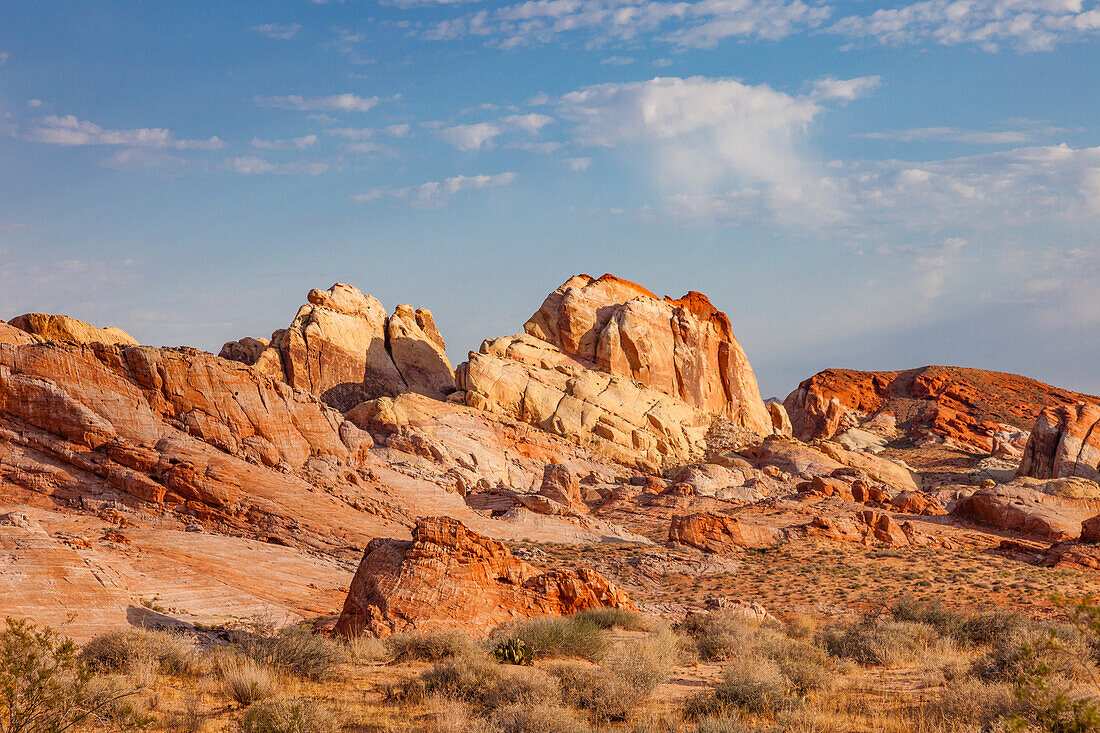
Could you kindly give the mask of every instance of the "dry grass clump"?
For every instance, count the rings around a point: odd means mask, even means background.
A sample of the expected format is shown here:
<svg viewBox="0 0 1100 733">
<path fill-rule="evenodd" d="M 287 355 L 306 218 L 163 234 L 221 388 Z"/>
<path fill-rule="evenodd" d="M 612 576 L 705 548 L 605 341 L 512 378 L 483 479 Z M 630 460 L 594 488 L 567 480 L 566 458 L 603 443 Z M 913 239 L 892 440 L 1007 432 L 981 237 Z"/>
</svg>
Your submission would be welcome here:
<svg viewBox="0 0 1100 733">
<path fill-rule="evenodd" d="M 1091 678 L 1095 672 L 1092 650 L 1085 635 L 1075 627 L 1058 624 L 1044 626 L 1020 627 L 1005 636 L 995 639 L 988 651 L 974 662 L 970 672 L 983 681 L 1016 681 L 1023 675 L 1031 675 L 1041 668 L 1047 673 L 1073 680 Z"/>
<path fill-rule="evenodd" d="M 310 697 L 295 697 L 273 698 L 256 703 L 249 708 L 238 723 L 238 728 L 241 733 L 332 733 L 340 729 L 340 724 L 335 715 L 322 703 Z"/>
<path fill-rule="evenodd" d="M 269 635 L 258 633 L 248 633 L 240 635 L 235 643 L 242 652 L 256 661 L 310 680 L 321 680 L 330 675 L 335 667 L 347 660 L 347 650 L 335 641 L 312 633 L 306 628 L 299 626 L 291 626 Z"/>
<path fill-rule="evenodd" d="M 797 699 L 790 694 L 792 690 L 789 681 L 777 663 L 772 659 L 749 657 L 732 661 L 724 670 L 723 679 L 715 688 L 715 696 L 719 703 L 742 709 L 752 713 L 773 715 L 796 704 Z"/>
<path fill-rule="evenodd" d="M 447 658 L 456 657 L 474 651 L 477 647 L 468 636 L 457 631 L 449 632 L 395 634 L 382 641 L 386 651 L 394 662 L 417 661 L 437 662 Z"/>
<path fill-rule="evenodd" d="M 517 639 L 522 640 L 525 646 L 533 652 L 536 658 L 580 658 L 597 662 L 607 651 L 607 641 L 601 633 L 601 627 L 593 620 L 575 616 L 571 617 L 544 617 L 518 621 L 498 627 L 490 636 L 490 643 L 495 646 Z"/>
<path fill-rule="evenodd" d="M 577 621 L 594 623 L 598 628 L 606 630 L 616 628 L 635 631 L 644 631 L 648 629 L 648 625 L 646 621 L 639 613 L 623 609 L 607 607 L 600 607 L 579 612 L 572 617 Z"/>
<path fill-rule="evenodd" d="M 384 661 L 392 657 L 389 649 L 383 640 L 366 634 L 362 634 L 343 638 L 342 641 L 347 653 L 348 661 L 357 664 L 369 664 Z"/>
<path fill-rule="evenodd" d="M 225 654 L 217 659 L 216 667 L 226 693 L 241 706 L 248 706 L 273 696 L 276 690 L 276 678 L 271 669 L 248 657 L 235 654 Z"/>
<path fill-rule="evenodd" d="M 1019 613 L 1009 610 L 995 610 L 990 612 L 973 614 L 960 612 L 949 609 L 937 602 L 920 602 L 909 596 L 899 600 L 889 611 L 895 621 L 925 624 L 932 627 L 942 636 L 949 637 L 960 644 L 970 646 L 989 644 L 1016 631 L 1026 623 Z"/>
<path fill-rule="evenodd" d="M 586 728 L 572 709 L 550 702 L 522 702 L 506 704 L 493 712 L 490 719 L 493 726 L 500 733 L 582 733 Z"/>
<path fill-rule="evenodd" d="M 195 674 L 200 668 L 200 659 L 197 650 L 191 640 L 180 635 L 162 631 L 148 631 L 137 629 L 120 629 L 99 634 L 88 642 L 81 651 L 80 658 L 94 673 L 136 673 L 151 668 L 162 674 L 172 675 Z"/>
<path fill-rule="evenodd" d="M 207 715 L 202 709 L 200 696 L 195 693 L 187 697 L 184 707 L 179 710 L 170 711 L 165 718 L 166 733 L 203 733 L 208 727 L 209 719 Z"/>
<path fill-rule="evenodd" d="M 950 638 L 941 636 L 933 627 L 922 623 L 903 622 L 874 618 L 868 618 L 853 622 L 844 622 L 831 625 L 820 630 L 816 636 L 817 642 L 836 658 L 851 660 L 864 666 L 877 666 L 892 667 L 915 663 L 930 657 L 940 658 L 952 654 L 954 645 Z"/>
<path fill-rule="evenodd" d="M 960 679 L 947 684 L 940 693 L 923 701 L 918 710 L 912 711 L 912 717 L 918 717 L 943 730 L 964 730 L 971 728 L 986 730 L 995 730 L 995 724 L 1013 713 L 1017 706 L 1016 695 L 1013 686 L 1005 683 L 986 683 L 971 679 Z"/>
<path fill-rule="evenodd" d="M 584 711 L 596 722 L 624 721 L 635 711 L 638 700 L 633 691 L 626 682 L 608 669 L 579 661 L 563 660 L 544 665 L 545 670 L 559 680 L 562 699 L 566 705 Z"/>
</svg>

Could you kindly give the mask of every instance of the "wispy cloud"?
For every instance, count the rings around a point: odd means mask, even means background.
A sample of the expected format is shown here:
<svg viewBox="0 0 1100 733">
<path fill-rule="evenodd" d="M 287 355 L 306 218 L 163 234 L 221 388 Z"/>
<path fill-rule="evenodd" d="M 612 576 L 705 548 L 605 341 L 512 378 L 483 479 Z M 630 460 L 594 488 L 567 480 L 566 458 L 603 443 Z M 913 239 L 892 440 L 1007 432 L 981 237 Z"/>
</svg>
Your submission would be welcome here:
<svg viewBox="0 0 1100 733">
<path fill-rule="evenodd" d="M 845 101 L 853 101 L 862 97 L 881 86 L 881 77 L 876 75 L 849 79 L 840 79 L 833 77 L 828 77 L 812 81 L 809 97 L 816 101 L 826 101 L 830 100 Z"/>
<path fill-rule="evenodd" d="M 249 30 L 263 35 L 269 38 L 279 40 L 289 40 L 295 37 L 302 27 L 299 23 L 285 24 L 269 23 L 250 27 Z"/>
<path fill-rule="evenodd" d="M 116 145 L 136 147 L 167 148 L 182 150 L 215 150 L 224 147 L 224 143 L 216 136 L 203 140 L 176 139 L 169 130 L 162 128 L 145 128 L 125 130 L 107 129 L 89 121 L 83 121 L 72 115 L 45 117 L 35 121 L 28 135 L 29 139 L 37 142 L 67 146 Z"/>
<path fill-rule="evenodd" d="M 245 175 L 320 175 L 332 170 L 332 164 L 323 161 L 311 162 L 272 163 L 262 158 L 253 156 L 243 156 L 230 159 L 225 165 L 226 170 Z"/>
<path fill-rule="evenodd" d="M 442 205 L 444 199 L 448 199 L 461 192 L 510 185 L 519 179 L 515 172 L 504 172 L 493 175 L 455 176 L 439 181 L 430 181 L 415 186 L 387 189 L 379 188 L 351 197 L 356 202 L 371 202 L 386 199 L 407 200 L 414 205 L 429 206 Z"/>
<path fill-rule="evenodd" d="M 830 32 L 853 38 L 864 38 L 880 44 L 893 46 L 926 43 L 945 45 L 973 44 L 992 53 L 1006 46 L 1023 52 L 1048 51 L 1062 43 L 1080 40 L 1100 32 L 1100 6 L 1087 9 L 1083 0 L 925 0 L 900 7 L 878 9 L 868 15 L 854 15 L 842 18 L 829 28 Z"/>
<path fill-rule="evenodd" d="M 904 142 L 922 142 L 929 141 L 952 142 L 977 145 L 987 145 L 1024 144 L 1049 135 L 1064 132 L 1064 128 L 1045 128 L 1041 130 L 976 130 L 952 127 L 924 127 L 879 132 L 861 133 L 856 136 L 866 139 L 885 140 Z"/>
<path fill-rule="evenodd" d="M 471 151 L 491 146 L 496 138 L 507 132 L 522 132 L 533 135 L 538 133 L 542 128 L 553 122 L 553 118 L 542 114 L 509 115 L 492 122 L 481 122 L 442 128 L 435 133 L 444 141 L 463 151 Z"/>
<path fill-rule="evenodd" d="M 0 52 L 0 65 L 5 64 L 10 58 L 10 53 L 5 51 Z"/>
<path fill-rule="evenodd" d="M 625 66 L 635 64 L 636 59 L 632 57 L 615 56 L 611 56 L 601 60 L 600 65 Z"/>
<path fill-rule="evenodd" d="M 351 93 L 345 93 L 336 95 L 307 97 L 299 95 L 278 96 L 270 97 L 256 97 L 256 103 L 262 106 L 303 111 L 360 112 L 367 112 L 379 103 L 379 96 L 361 97 Z"/>
<path fill-rule="evenodd" d="M 588 157 L 577 157 L 573 158 L 567 158 L 564 162 L 571 170 L 578 171 L 583 171 L 588 169 L 592 163 L 592 159 Z"/>
<path fill-rule="evenodd" d="M 266 140 L 254 138 L 251 143 L 252 147 L 259 149 L 282 150 L 305 150 L 317 144 L 319 138 L 316 134 L 312 134 L 291 139 L 271 140 Z"/>
</svg>

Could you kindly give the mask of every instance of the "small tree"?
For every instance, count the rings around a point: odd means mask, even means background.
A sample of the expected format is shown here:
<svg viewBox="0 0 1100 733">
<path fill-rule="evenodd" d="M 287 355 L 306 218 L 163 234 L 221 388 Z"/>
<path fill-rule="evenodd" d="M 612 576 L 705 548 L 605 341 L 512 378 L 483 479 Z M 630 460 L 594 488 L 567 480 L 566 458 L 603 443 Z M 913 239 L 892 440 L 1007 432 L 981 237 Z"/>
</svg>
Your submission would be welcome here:
<svg viewBox="0 0 1100 733">
<path fill-rule="evenodd" d="M 123 691 L 103 699 L 91 700 L 87 690 L 91 674 L 77 656 L 75 645 L 71 639 L 59 637 L 50 627 L 38 628 L 27 620 L 18 620 L 8 617 L 0 633 L 0 733 L 61 733 L 70 729 L 93 714 L 122 698 L 135 694 L 138 690 Z"/>
</svg>

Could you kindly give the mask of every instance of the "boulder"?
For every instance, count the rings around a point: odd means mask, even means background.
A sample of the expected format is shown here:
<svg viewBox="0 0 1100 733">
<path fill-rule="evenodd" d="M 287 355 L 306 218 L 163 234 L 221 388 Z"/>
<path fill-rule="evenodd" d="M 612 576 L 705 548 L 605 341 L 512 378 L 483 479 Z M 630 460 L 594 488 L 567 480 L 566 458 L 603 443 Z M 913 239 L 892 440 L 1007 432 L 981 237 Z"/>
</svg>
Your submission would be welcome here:
<svg viewBox="0 0 1100 733">
<path fill-rule="evenodd" d="M 1100 481 L 1100 404 L 1081 403 L 1048 408 L 1042 411 L 1031 428 L 1030 435 L 1024 449 L 1017 475 L 1042 479 L 1072 477 L 1079 477 L 1094 481 Z"/>
<path fill-rule="evenodd" d="M 747 548 L 763 549 L 778 546 L 784 537 L 779 529 L 733 517 L 707 512 L 701 512 L 696 514 L 674 516 L 670 524 L 668 537 L 669 542 L 683 544 L 706 551 L 723 554 Z"/>
<path fill-rule="evenodd" d="M 517 617 L 564 615 L 602 606 L 637 610 L 627 596 L 599 574 L 587 568 L 558 569 L 540 573 L 519 558 L 514 557 L 504 545 L 472 531 L 457 520 L 447 517 L 426 517 L 417 521 L 410 540 L 376 538 L 368 545 L 353 580 L 335 631 L 345 635 L 367 634 L 384 637 L 397 632 L 454 629 L 480 633 Z"/>
<path fill-rule="evenodd" d="M 569 468 L 560 464 L 549 464 L 545 467 L 539 495 L 560 503 L 570 508 L 582 510 L 586 508 L 581 495 L 579 481 Z"/>
<path fill-rule="evenodd" d="M 883 544 L 889 546 L 908 546 L 922 544 L 927 540 L 918 534 L 911 522 L 898 523 L 888 514 L 871 510 L 863 510 L 848 515 L 828 516 L 818 515 L 805 527 L 808 533 L 833 540 L 859 542 L 866 545 Z"/>
<path fill-rule="evenodd" d="M 123 330 L 115 327 L 98 328 L 78 319 L 69 316 L 38 313 L 29 313 L 12 319 L 8 324 L 29 334 L 37 341 L 54 341 L 76 345 L 98 343 L 110 345 L 138 345 L 137 341 Z"/>
<path fill-rule="evenodd" d="M 0 320 L 0 344 L 6 344 L 16 346 L 36 343 L 36 339 L 30 334 Z"/>
<path fill-rule="evenodd" d="M 892 508 L 895 512 L 918 515 L 941 515 L 948 514 L 946 510 L 936 499 L 921 492 L 911 491 L 903 491 L 896 495 L 891 502 Z"/>
<path fill-rule="evenodd" d="M 793 436 L 793 428 L 788 414 L 782 403 L 772 401 L 767 404 L 772 423 L 773 432 L 778 435 L 789 436 Z"/>
<path fill-rule="evenodd" d="M 957 501 L 951 514 L 1000 530 L 1017 532 L 1050 542 L 1056 542 L 1079 537 L 1084 521 L 1100 513 L 1100 499 L 1076 499 L 1045 493 L 1043 482 L 1024 479 L 1018 479 L 1009 483 L 979 490 Z"/>
<path fill-rule="evenodd" d="M 612 375 L 623 377 L 675 398 L 764 436 L 773 432 L 773 419 L 762 401 L 754 373 L 732 330 L 729 318 L 715 308 L 703 294 L 692 291 L 680 299 L 660 298 L 641 286 L 608 274 L 596 279 L 584 274 L 572 277 L 550 294 L 524 327 L 527 334 L 558 347 L 561 351 Z"/>
<path fill-rule="evenodd" d="M 1100 544 L 1100 514 L 1082 522 L 1082 524 L 1079 538 L 1081 542 L 1092 544 Z"/>
</svg>

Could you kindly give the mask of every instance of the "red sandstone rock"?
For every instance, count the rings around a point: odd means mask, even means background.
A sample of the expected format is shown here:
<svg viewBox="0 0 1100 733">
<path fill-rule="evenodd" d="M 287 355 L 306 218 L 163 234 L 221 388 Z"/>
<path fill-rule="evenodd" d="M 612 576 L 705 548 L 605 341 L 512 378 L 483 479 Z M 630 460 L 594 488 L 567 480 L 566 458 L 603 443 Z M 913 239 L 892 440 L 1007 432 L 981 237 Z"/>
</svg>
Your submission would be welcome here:
<svg viewBox="0 0 1100 733">
<path fill-rule="evenodd" d="M 11 319 L 9 325 L 32 335 L 35 341 L 54 341 L 76 345 L 98 343 L 113 345 L 138 345 L 137 341 L 123 330 L 115 327 L 97 328 L 85 322 L 68 316 L 37 313 L 30 313 Z"/>
<path fill-rule="evenodd" d="M 602 606 L 636 610 L 629 597 L 597 573 L 585 568 L 555 570 L 540 574 L 497 542 L 467 529 L 462 523 L 447 517 L 431 517 L 417 521 L 411 541 L 375 538 L 367 547 L 353 581 L 335 631 L 348 635 L 366 633 L 381 637 L 408 630 L 455 629 L 481 632 L 520 616 L 565 615 Z"/>
<path fill-rule="evenodd" d="M 673 517 L 669 529 L 668 541 L 684 544 L 707 551 L 722 554 L 746 548 L 768 548 L 777 546 L 782 540 L 782 533 L 775 528 L 709 512 L 702 512 L 692 515 Z"/>
<path fill-rule="evenodd" d="M 866 372 L 837 369 L 826 370 L 803 382 L 784 401 L 796 437 L 806 440 L 830 438 L 847 429 L 858 426 L 880 414 L 891 414 L 897 418 L 912 441 L 947 441 L 988 452 L 998 447 L 1003 452 L 1015 439 L 1009 433 L 1027 431 L 1043 408 L 1086 401 L 1088 396 L 1060 389 L 1017 375 L 955 367 L 930 366 L 901 372 Z"/>
<path fill-rule="evenodd" d="M 1042 411 L 1032 427 L 1017 474 L 1041 479 L 1077 476 L 1094 481 L 1100 481 L 1100 404 L 1082 403 L 1048 408 Z"/>
<path fill-rule="evenodd" d="M 1083 522 L 1100 512 L 1100 499 L 1078 499 L 1043 493 L 1041 482 L 1018 479 L 1010 483 L 980 490 L 957 501 L 952 514 L 1001 530 L 1015 531 L 1041 539 L 1054 542 L 1076 538 L 1080 535 Z"/>
<path fill-rule="evenodd" d="M 947 514 L 946 509 L 935 499 L 921 492 L 906 491 L 898 494 L 891 502 L 893 510 L 902 513 L 918 515 L 940 515 Z"/>
<path fill-rule="evenodd" d="M 550 464 L 545 467 L 539 494 L 562 504 L 574 510 L 582 510 L 586 508 L 581 496 L 579 482 L 574 474 L 565 466 L 558 464 Z"/>
<path fill-rule="evenodd" d="M 1080 541 L 1084 543 L 1096 544 L 1100 544 L 1100 515 L 1088 519 L 1081 523 Z"/>
</svg>

